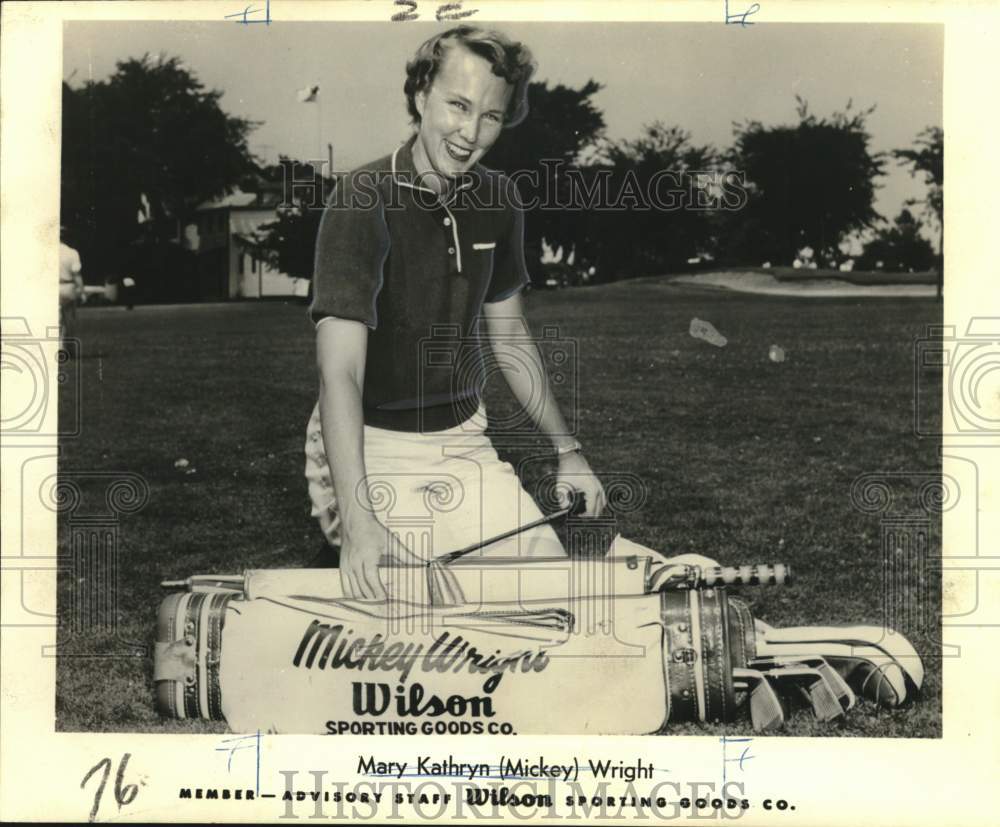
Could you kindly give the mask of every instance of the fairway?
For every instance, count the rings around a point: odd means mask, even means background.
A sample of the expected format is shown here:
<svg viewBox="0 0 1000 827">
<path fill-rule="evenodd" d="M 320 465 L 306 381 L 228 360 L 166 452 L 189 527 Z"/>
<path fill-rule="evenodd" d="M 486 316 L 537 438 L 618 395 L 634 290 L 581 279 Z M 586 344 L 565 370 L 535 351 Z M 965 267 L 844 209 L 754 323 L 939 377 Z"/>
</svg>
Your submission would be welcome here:
<svg viewBox="0 0 1000 827">
<path fill-rule="evenodd" d="M 628 473 L 640 477 L 647 493 L 643 506 L 623 519 L 622 535 L 666 553 L 695 551 L 731 564 L 774 561 L 791 564 L 798 578 L 792 587 L 742 589 L 757 615 L 773 625 L 882 623 L 882 553 L 878 517 L 852 507 L 851 482 L 867 472 L 940 473 L 939 441 L 914 436 L 914 341 L 941 320 L 941 304 L 932 299 L 795 299 L 740 294 L 646 280 L 531 294 L 525 300 L 536 335 L 548 324 L 575 347 L 575 375 L 555 388 L 568 415 L 575 409 L 585 454 L 599 476 Z M 79 313 L 80 376 L 62 387 L 64 401 L 80 394 L 82 435 L 63 441 L 60 472 L 68 476 L 95 471 L 139 473 L 150 486 L 149 504 L 120 523 L 119 638 L 152 645 L 161 580 L 201 573 L 237 573 L 244 569 L 309 565 L 321 549 L 322 537 L 310 515 L 303 472 L 304 429 L 317 394 L 312 329 L 302 304 L 237 303 L 225 305 L 84 309 Z M 73 658 L 74 652 L 93 652 L 96 642 L 63 631 L 57 670 L 57 730 L 223 732 L 224 726 L 161 720 L 153 706 L 152 658 Z M 941 669 L 933 648 L 941 594 L 936 580 L 926 585 L 930 595 L 925 627 L 902 629 L 927 660 L 923 698 L 910 708 L 887 712 L 863 702 L 839 725 L 819 725 L 800 712 L 784 731 L 796 735 L 940 737 Z M 492 380 L 486 398 L 493 417 L 509 414 L 514 403 L 501 380 Z M 729 340 L 721 349 L 688 334 L 693 316 L 709 321 Z M 500 453 L 515 465 L 548 452 L 543 441 L 523 442 Z M 750 733 L 749 720 L 727 727 L 677 726 L 676 733 Z M 64 612 L 77 585 L 64 573 L 59 582 L 59 608 Z M 529 462 L 523 480 L 530 486 L 553 462 Z M 788 357 L 778 364 L 767 358 L 770 345 L 783 347 Z M 940 552 L 940 518 L 932 530 L 932 550 Z M 923 421 L 939 422 L 939 412 L 928 406 Z M 60 553 L 66 553 L 66 526 L 60 527 Z M 920 380 L 939 389 L 940 376 Z"/>
</svg>

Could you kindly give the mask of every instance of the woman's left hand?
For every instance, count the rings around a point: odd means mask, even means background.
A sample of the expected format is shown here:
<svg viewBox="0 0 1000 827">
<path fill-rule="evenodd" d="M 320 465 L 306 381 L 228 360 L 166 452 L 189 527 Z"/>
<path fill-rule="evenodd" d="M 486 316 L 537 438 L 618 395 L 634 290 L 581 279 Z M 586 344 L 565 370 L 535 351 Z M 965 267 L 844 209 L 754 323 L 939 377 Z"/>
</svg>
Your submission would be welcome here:
<svg viewBox="0 0 1000 827">
<path fill-rule="evenodd" d="M 582 516 L 591 517 L 601 516 L 607 503 L 604 489 L 600 481 L 591 469 L 583 455 L 578 451 L 562 455 L 559 459 L 557 486 L 558 496 L 563 507 L 569 507 L 571 497 L 570 490 L 575 489 L 583 493 L 585 497 L 585 510 Z"/>
</svg>

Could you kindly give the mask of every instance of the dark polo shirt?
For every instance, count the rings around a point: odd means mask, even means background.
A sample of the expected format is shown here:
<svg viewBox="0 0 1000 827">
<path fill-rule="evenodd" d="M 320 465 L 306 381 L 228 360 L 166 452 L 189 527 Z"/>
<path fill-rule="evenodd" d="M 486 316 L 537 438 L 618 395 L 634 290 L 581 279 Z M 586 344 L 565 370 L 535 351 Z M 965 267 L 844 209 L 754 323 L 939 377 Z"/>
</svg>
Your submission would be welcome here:
<svg viewBox="0 0 1000 827">
<path fill-rule="evenodd" d="M 483 374 L 479 319 L 483 303 L 502 301 L 528 284 L 523 247 L 523 215 L 512 180 L 477 163 L 442 200 L 431 190 L 421 186 L 411 158 L 415 136 L 393 153 L 340 178 L 322 217 L 317 240 L 311 317 L 317 325 L 329 317 L 357 320 L 369 326 L 363 401 L 365 425 L 400 431 L 438 431 L 459 425 L 475 412 L 481 396 Z"/>
</svg>

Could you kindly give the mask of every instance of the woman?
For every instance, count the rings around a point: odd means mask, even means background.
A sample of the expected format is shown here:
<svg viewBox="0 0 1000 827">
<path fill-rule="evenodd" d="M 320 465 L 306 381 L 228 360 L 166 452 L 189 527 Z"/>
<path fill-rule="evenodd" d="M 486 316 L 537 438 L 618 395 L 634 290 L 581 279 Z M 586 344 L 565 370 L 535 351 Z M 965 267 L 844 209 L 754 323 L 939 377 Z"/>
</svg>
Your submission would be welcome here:
<svg viewBox="0 0 1000 827">
<path fill-rule="evenodd" d="M 509 464 L 501 462 L 485 434 L 486 414 L 481 401 L 482 367 L 479 346 L 487 338 L 515 396 L 550 440 L 558 456 L 561 497 L 568 498 L 570 488 L 584 492 L 589 516 L 602 512 L 605 494 L 558 409 L 536 346 L 527 339 L 520 292 L 529 281 L 523 252 L 523 216 L 512 181 L 478 163 L 505 129 L 527 116 L 526 88 L 534 68 L 529 50 L 500 34 L 462 25 L 427 40 L 408 64 L 404 89 L 416 133 L 398 150 L 345 176 L 324 214 L 318 234 L 311 316 L 316 325 L 320 394 L 307 433 L 307 475 L 313 508 L 330 543 L 341 542 L 340 569 L 345 594 L 368 599 L 385 598 L 376 566 L 385 556 L 407 565 L 422 562 L 540 518 L 540 513 Z M 502 555 L 551 556 L 566 554 L 551 528 L 543 525 L 486 551 Z"/>
</svg>

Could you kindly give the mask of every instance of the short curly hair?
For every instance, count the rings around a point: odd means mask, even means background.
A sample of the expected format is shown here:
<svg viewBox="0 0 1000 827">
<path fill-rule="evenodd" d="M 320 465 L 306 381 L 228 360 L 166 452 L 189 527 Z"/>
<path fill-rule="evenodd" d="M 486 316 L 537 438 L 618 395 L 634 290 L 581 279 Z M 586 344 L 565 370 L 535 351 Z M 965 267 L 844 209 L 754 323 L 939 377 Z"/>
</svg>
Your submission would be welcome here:
<svg viewBox="0 0 1000 827">
<path fill-rule="evenodd" d="M 418 49 L 414 57 L 406 66 L 407 77 L 404 86 L 408 110 L 414 124 L 419 125 L 421 119 L 415 103 L 416 95 L 430 88 L 450 47 L 460 45 L 489 62 L 495 75 L 503 78 L 514 87 L 505 113 L 504 126 L 511 127 L 521 123 L 528 115 L 527 87 L 536 67 L 530 50 L 520 42 L 516 42 L 499 32 L 463 24 L 427 39 Z"/>
</svg>

